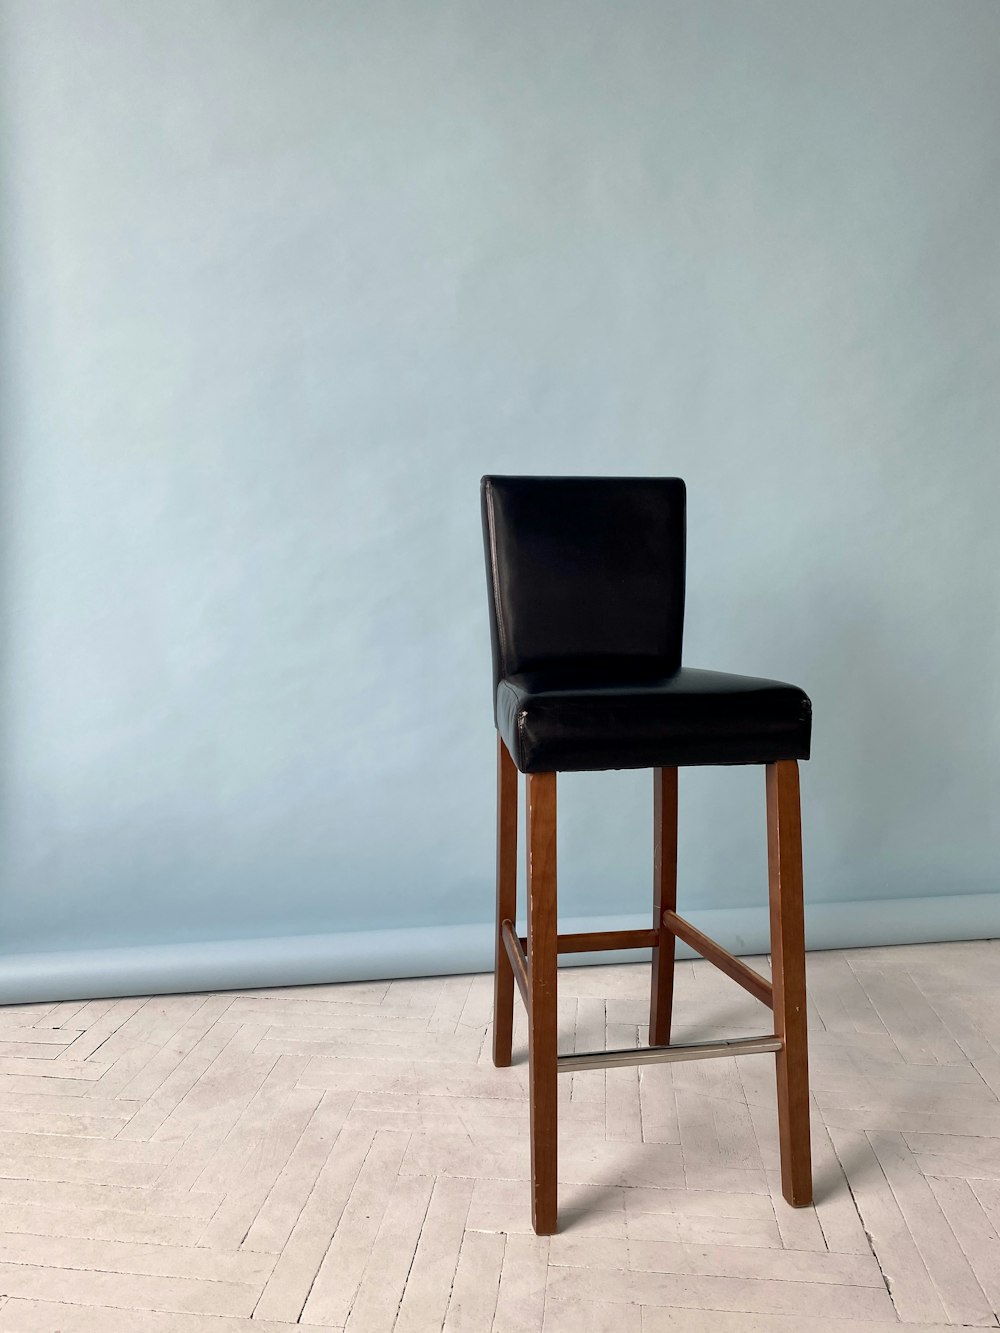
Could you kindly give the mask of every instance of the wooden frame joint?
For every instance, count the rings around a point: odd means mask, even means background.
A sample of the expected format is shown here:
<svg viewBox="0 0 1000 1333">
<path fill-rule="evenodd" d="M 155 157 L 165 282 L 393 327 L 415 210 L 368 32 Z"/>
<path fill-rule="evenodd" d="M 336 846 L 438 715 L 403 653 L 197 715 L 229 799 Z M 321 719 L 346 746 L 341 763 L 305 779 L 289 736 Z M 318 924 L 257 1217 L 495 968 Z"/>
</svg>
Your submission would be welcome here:
<svg viewBox="0 0 1000 1333">
<path fill-rule="evenodd" d="M 557 954 L 562 955 L 589 952 L 598 952 L 649 948 L 655 945 L 657 938 L 657 931 L 650 929 L 626 930 L 563 934 L 557 935 Z M 527 939 L 523 936 L 518 936 L 522 950 L 527 950 Z"/>
<path fill-rule="evenodd" d="M 725 949 L 672 910 L 667 909 L 662 916 L 663 926 L 679 939 L 754 996 L 757 1000 L 773 1009 L 774 1005 L 772 984 L 764 977 Z"/>
<path fill-rule="evenodd" d="M 515 980 L 526 1008 L 530 1010 L 530 983 L 526 956 L 520 939 L 517 935 L 514 925 L 510 920 L 503 920 L 501 927 L 501 934 L 505 948 L 513 970 Z"/>
</svg>

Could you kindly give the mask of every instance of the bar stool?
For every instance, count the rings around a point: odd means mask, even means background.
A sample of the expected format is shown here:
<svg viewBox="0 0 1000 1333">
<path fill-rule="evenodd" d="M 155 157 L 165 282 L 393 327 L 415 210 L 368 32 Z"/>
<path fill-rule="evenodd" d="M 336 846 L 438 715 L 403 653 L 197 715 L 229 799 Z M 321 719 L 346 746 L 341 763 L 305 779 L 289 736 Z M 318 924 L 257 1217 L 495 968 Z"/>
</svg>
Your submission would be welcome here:
<svg viewBox="0 0 1000 1333">
<path fill-rule="evenodd" d="M 493 1059 L 497 1068 L 511 1065 L 514 984 L 528 1013 L 532 1223 L 537 1235 L 557 1230 L 557 1076 L 562 1071 L 765 1052 L 775 1054 L 782 1192 L 789 1205 L 806 1206 L 812 1202 L 798 759 L 809 758 L 812 705 L 801 689 L 785 683 L 681 667 L 685 577 L 686 489 L 681 479 L 485 476 L 481 487 L 493 661 L 495 722 L 498 733 L 497 895 Z M 770 981 L 688 923 L 676 911 L 677 771 L 682 765 L 761 764 L 765 766 L 772 972 Z M 559 771 L 651 768 L 653 772 L 653 928 L 559 935 L 556 910 L 556 776 Z M 557 1054 L 557 955 L 652 947 L 649 1048 L 562 1055 Z M 686 1045 L 670 1045 L 675 945 L 680 939 L 773 1010 L 773 1031 L 757 1037 Z M 516 934 L 517 773 L 526 774 L 527 937 Z"/>
</svg>

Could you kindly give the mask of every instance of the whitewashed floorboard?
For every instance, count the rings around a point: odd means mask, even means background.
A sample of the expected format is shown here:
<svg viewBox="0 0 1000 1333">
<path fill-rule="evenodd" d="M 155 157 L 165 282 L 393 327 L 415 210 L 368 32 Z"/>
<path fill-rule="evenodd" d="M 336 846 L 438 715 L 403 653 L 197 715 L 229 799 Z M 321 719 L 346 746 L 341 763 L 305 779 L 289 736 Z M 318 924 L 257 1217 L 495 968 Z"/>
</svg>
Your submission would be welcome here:
<svg viewBox="0 0 1000 1333">
<path fill-rule="evenodd" d="M 495 1071 L 490 1060 L 491 980 L 486 975 L 0 1008 L 0 1333 L 275 1333 L 300 1327 L 327 1333 L 876 1333 L 902 1328 L 999 1327 L 1000 1244 L 1000 941 L 830 952 L 809 956 L 815 1207 L 792 1211 L 780 1197 L 773 1064 L 767 1057 L 582 1073 L 560 1079 L 560 1234 L 539 1240 L 530 1229 L 525 1018 L 516 1012 L 514 1067 Z M 559 1048 L 632 1047 L 647 1041 L 648 969 L 637 964 L 560 972 Z M 766 1030 L 769 1015 L 704 962 L 677 964 L 674 1039 L 697 1040 Z"/>
</svg>

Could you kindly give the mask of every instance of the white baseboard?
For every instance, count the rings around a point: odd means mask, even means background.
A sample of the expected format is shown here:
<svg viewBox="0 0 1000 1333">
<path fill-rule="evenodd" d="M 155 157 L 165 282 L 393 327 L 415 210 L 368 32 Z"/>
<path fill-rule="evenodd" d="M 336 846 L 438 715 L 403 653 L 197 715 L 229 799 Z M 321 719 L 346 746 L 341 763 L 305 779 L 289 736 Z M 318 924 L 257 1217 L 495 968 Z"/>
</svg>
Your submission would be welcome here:
<svg viewBox="0 0 1000 1333">
<path fill-rule="evenodd" d="M 493 961 L 493 927 L 489 924 L 478 924 L 127 947 L 0 956 L 0 1003 L 7 1004 L 210 990 L 247 989 L 370 979 L 465 973 L 489 970 Z M 1000 897 L 999 893 L 832 903 L 807 903 L 807 944 L 810 950 L 1000 937 Z M 761 907 L 695 910 L 688 914 L 694 924 L 737 954 L 765 953 L 768 948 L 768 911 Z M 569 918 L 559 923 L 566 932 L 646 927 L 648 917 Z M 638 959 L 648 955 L 635 952 L 566 957 L 563 966 Z"/>
</svg>

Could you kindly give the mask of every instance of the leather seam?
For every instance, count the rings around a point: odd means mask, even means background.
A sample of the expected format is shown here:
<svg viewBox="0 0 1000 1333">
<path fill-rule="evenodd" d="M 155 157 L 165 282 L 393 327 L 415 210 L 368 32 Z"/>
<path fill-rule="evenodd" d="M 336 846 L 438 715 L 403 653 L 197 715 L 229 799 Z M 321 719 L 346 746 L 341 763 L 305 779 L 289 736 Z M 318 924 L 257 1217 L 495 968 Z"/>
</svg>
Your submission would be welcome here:
<svg viewBox="0 0 1000 1333">
<path fill-rule="evenodd" d="M 486 498 L 489 517 L 488 530 L 490 549 L 491 577 L 493 588 L 495 615 L 497 626 L 501 663 L 501 676 L 506 674 L 507 664 L 506 636 L 501 608 L 501 601 L 499 592 L 498 565 L 495 533 L 496 529 L 492 486 L 487 483 Z"/>
<path fill-rule="evenodd" d="M 517 695 L 506 679 L 501 679 L 498 686 L 511 694 L 515 705 L 514 713 L 515 733 L 515 741 L 518 754 L 514 756 L 516 766 L 520 767 L 520 761 L 523 755 L 522 734 L 522 720 L 525 715 L 523 710 L 518 707 Z"/>
</svg>

